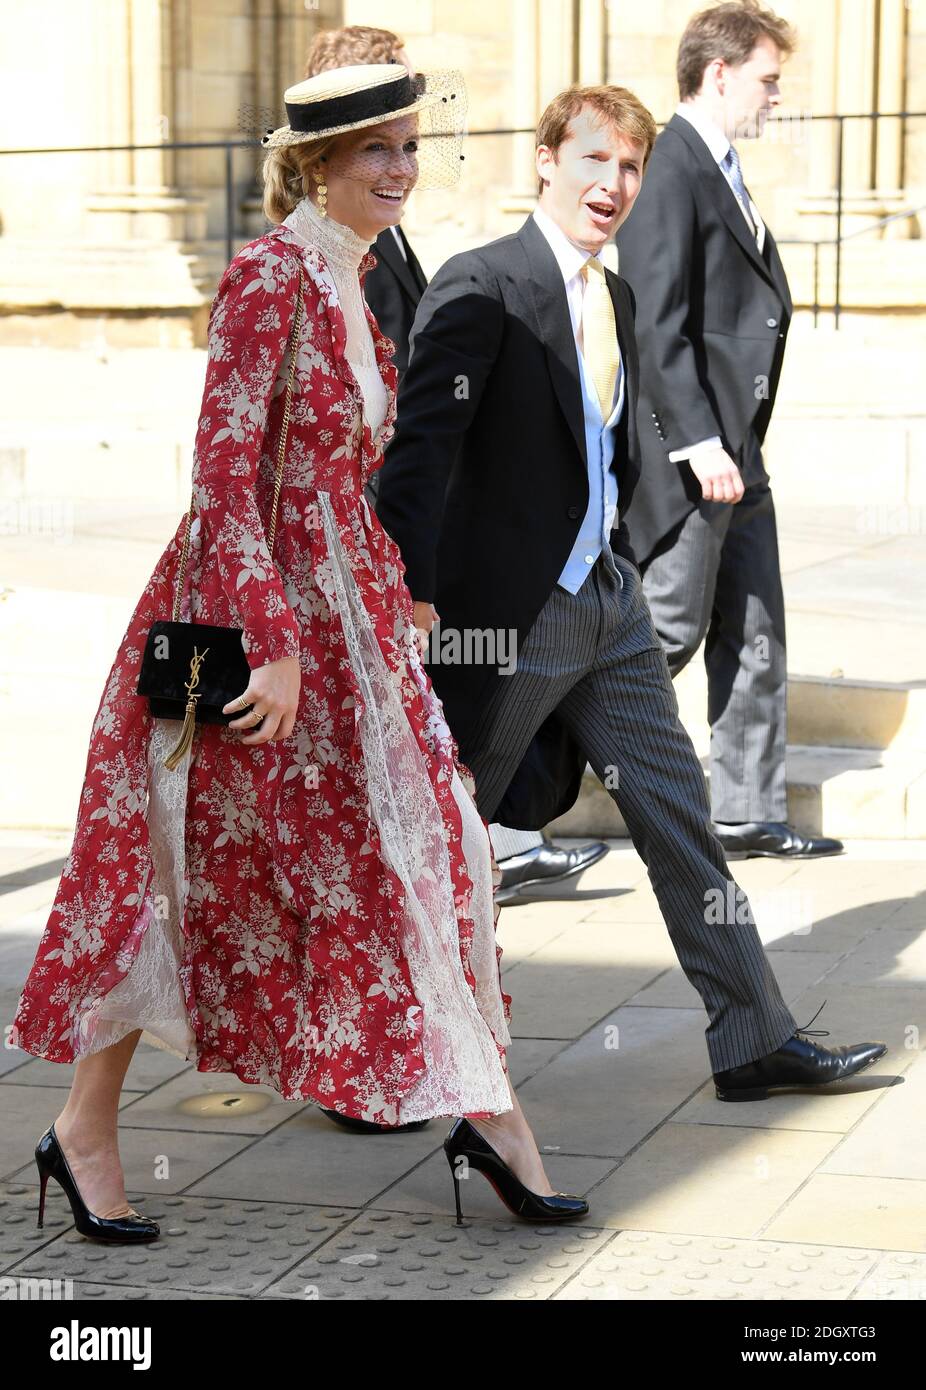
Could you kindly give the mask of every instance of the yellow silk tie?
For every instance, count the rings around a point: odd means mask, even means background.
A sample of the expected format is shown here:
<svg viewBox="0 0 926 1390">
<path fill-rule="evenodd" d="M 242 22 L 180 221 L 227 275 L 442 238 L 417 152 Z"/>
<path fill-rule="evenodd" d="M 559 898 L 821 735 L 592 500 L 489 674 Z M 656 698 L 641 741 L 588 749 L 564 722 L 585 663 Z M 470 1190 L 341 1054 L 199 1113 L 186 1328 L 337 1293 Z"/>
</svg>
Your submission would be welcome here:
<svg viewBox="0 0 926 1390">
<path fill-rule="evenodd" d="M 583 348 L 585 361 L 599 400 L 603 420 L 607 420 L 611 412 L 619 362 L 619 350 L 615 314 L 603 266 L 597 258 L 591 257 L 581 269 L 586 281 L 582 309 Z"/>
</svg>

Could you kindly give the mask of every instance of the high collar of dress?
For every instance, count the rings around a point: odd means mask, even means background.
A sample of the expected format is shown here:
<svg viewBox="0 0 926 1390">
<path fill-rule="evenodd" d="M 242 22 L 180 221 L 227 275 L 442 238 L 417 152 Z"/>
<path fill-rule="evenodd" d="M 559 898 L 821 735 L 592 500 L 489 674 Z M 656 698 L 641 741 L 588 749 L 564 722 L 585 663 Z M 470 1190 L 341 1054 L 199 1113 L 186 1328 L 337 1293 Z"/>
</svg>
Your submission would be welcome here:
<svg viewBox="0 0 926 1390">
<path fill-rule="evenodd" d="M 304 243 L 319 250 L 329 265 L 346 269 L 358 269 L 372 243 L 359 236 L 353 229 L 332 219 L 330 215 L 321 216 L 311 199 L 304 197 L 283 223 Z"/>
</svg>

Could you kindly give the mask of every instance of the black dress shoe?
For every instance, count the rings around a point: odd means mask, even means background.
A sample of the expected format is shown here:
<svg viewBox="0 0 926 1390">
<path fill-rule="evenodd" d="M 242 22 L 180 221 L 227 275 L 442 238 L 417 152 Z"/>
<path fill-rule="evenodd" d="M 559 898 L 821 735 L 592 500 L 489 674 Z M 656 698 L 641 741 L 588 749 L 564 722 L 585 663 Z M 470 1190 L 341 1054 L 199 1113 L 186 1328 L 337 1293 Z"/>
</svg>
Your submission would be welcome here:
<svg viewBox="0 0 926 1390">
<path fill-rule="evenodd" d="M 727 824 L 715 822 L 713 828 L 730 859 L 754 857 L 773 857 L 795 859 L 808 859 L 844 853 L 844 845 L 840 840 L 826 837 L 805 837 L 792 827 L 782 822 L 754 822 L 739 824 Z"/>
<path fill-rule="evenodd" d="M 716 1097 L 724 1101 L 753 1101 L 766 1099 L 771 1090 L 812 1087 L 828 1084 L 861 1073 L 886 1053 L 887 1045 L 882 1042 L 871 1042 L 827 1048 L 811 1041 L 806 1032 L 802 1030 L 797 1032 L 774 1052 L 762 1058 L 731 1069 L 714 1074 Z"/>
<path fill-rule="evenodd" d="M 582 873 L 607 854 L 608 846 L 601 842 L 594 842 L 576 849 L 564 850 L 545 840 L 543 844 L 524 853 L 509 857 L 498 864 L 503 878 L 495 894 L 496 901 L 502 904 L 518 896 L 523 890 L 557 884 Z M 530 900 L 537 900 L 543 896 L 532 890 Z"/>
<path fill-rule="evenodd" d="M 431 1122 L 427 1119 L 392 1126 L 350 1117 L 331 1109 L 319 1107 L 323 1113 L 336 1123 L 354 1133 L 371 1134 L 400 1133 L 421 1130 Z"/>
</svg>

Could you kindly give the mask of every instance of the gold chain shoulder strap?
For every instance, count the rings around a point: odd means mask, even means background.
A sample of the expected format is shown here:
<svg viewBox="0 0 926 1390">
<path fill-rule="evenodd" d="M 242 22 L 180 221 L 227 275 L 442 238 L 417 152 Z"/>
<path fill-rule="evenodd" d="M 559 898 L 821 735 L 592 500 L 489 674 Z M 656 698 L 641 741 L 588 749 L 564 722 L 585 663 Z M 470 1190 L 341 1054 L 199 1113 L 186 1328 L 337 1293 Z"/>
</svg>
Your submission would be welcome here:
<svg viewBox="0 0 926 1390">
<path fill-rule="evenodd" d="M 299 331 L 301 324 L 304 277 L 301 265 L 298 272 L 299 278 L 295 313 L 288 345 L 290 356 L 290 368 L 286 391 L 283 419 L 277 455 L 274 494 L 268 541 L 268 548 L 272 559 L 275 538 L 280 491 L 291 416 Z M 191 501 L 187 515 L 180 567 L 173 606 L 172 621 L 178 621 L 188 559 L 191 527 L 194 508 L 194 496 Z"/>
</svg>

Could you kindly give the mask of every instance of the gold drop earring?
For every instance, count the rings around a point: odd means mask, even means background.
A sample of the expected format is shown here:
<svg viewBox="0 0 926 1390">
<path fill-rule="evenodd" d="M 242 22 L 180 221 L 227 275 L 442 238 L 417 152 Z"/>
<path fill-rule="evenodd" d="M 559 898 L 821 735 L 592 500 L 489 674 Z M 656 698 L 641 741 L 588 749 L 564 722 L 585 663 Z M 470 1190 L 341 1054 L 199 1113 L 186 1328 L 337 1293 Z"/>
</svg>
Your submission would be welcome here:
<svg viewBox="0 0 926 1390">
<path fill-rule="evenodd" d="M 313 176 L 317 185 L 317 204 L 319 213 L 324 218 L 327 214 L 326 206 L 327 202 L 327 185 L 324 179 L 324 175 L 316 171 L 313 171 Z"/>
</svg>

